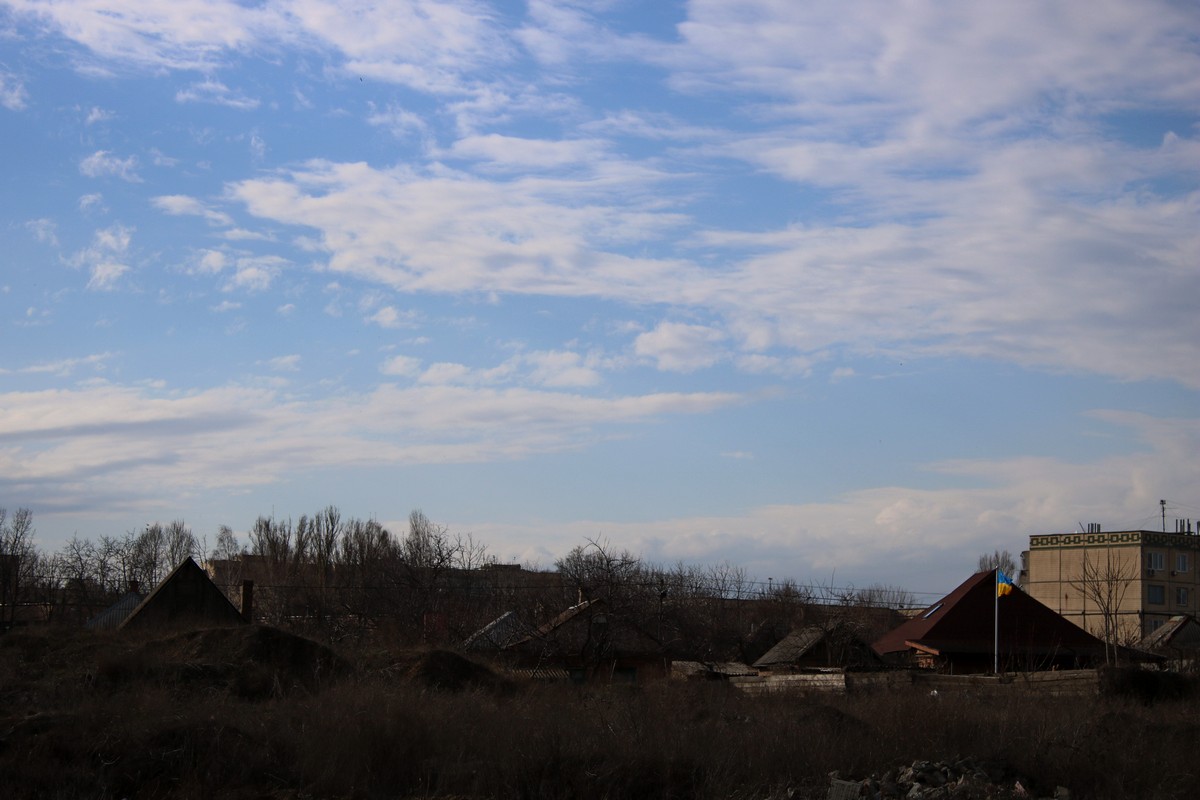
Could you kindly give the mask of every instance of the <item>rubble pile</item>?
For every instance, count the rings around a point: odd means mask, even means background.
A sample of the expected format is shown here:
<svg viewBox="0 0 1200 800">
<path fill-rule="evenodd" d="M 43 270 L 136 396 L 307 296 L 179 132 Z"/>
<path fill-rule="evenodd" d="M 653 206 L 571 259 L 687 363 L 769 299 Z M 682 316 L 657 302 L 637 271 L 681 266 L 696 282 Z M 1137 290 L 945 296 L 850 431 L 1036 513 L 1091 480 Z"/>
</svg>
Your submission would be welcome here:
<svg viewBox="0 0 1200 800">
<path fill-rule="evenodd" d="M 827 800 L 850 800 L 854 798 L 868 798 L 872 800 L 1007 800 L 1014 799 L 1043 800 L 1071 800 L 1070 790 L 1059 785 L 1050 792 L 1035 792 L 1031 781 L 1001 764 L 965 758 L 952 761 L 920 761 L 857 781 L 843 780 L 837 772 L 830 774 L 831 782 Z"/>
</svg>

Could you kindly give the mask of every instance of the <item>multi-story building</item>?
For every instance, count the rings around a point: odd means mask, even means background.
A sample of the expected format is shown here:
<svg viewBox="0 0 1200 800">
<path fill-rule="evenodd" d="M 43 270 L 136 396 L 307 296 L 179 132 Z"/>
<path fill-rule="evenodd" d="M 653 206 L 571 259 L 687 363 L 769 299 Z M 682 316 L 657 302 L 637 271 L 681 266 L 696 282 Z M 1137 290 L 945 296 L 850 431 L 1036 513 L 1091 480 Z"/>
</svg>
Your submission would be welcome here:
<svg viewBox="0 0 1200 800">
<path fill-rule="evenodd" d="M 1178 614 L 1200 615 L 1200 524 L 1193 534 L 1191 520 L 1178 520 L 1172 533 L 1144 530 L 1102 531 L 1099 524 L 1089 525 L 1087 531 L 1030 536 L 1029 550 L 1022 553 L 1022 588 L 1033 597 L 1095 635 L 1124 644 L 1137 641 Z"/>
</svg>

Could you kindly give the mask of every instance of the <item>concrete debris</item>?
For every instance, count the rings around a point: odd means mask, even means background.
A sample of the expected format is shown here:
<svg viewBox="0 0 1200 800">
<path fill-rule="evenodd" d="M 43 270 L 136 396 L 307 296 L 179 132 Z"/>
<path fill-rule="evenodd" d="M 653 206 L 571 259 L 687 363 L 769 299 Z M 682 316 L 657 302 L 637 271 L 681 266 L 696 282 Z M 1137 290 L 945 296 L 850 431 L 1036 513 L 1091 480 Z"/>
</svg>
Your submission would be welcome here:
<svg viewBox="0 0 1200 800">
<path fill-rule="evenodd" d="M 1072 800 L 1068 787 L 1058 786 L 1049 794 L 1032 791 L 1032 783 L 1002 764 L 965 758 L 952 761 L 920 761 L 857 781 L 845 780 L 837 771 L 829 775 L 831 781 L 826 800 L 850 800 L 861 798 L 872 800 L 1008 800 L 1025 797 L 1031 800 Z"/>
</svg>

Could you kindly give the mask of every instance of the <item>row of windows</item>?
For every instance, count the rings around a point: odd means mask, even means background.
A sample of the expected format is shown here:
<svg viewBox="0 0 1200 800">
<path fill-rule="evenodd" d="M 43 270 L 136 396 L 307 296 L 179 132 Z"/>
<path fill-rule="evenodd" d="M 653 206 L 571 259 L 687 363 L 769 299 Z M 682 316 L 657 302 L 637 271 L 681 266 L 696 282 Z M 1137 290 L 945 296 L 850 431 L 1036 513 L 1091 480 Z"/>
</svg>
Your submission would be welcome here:
<svg viewBox="0 0 1200 800">
<path fill-rule="evenodd" d="M 1166 590 L 1164 586 L 1157 584 L 1147 584 L 1147 603 L 1154 605 L 1165 605 L 1166 599 Z M 1175 605 L 1178 607 L 1188 607 L 1191 596 L 1191 590 L 1187 587 L 1175 587 L 1174 594 Z"/>
<path fill-rule="evenodd" d="M 1163 552 L 1149 551 L 1146 554 L 1146 568 L 1152 570 L 1160 571 L 1165 569 L 1166 556 Z M 1190 565 L 1190 558 L 1188 554 L 1180 553 L 1175 555 L 1175 560 L 1173 569 L 1178 573 L 1185 573 L 1189 571 Z"/>
</svg>

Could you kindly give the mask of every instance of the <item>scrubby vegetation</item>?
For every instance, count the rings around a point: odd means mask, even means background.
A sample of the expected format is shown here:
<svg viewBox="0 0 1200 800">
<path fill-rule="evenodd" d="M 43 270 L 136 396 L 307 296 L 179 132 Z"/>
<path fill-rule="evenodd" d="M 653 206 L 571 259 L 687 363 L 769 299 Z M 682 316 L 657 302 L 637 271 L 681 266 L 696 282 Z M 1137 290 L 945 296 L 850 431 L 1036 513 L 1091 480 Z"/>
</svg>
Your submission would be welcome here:
<svg viewBox="0 0 1200 800">
<path fill-rule="evenodd" d="M 1180 685 L 1157 701 L 1145 691 L 1095 698 L 1012 695 L 1004 700 L 918 691 L 845 697 L 747 696 L 723 684 L 661 684 L 586 687 L 517 684 L 460 655 L 445 651 L 394 651 L 381 642 L 348 654 L 266 627 L 247 627 L 140 637 L 61 629 L 16 631 L 0 636 L 0 767 L 6 798 L 306 797 L 369 798 L 797 798 L 825 796 L 831 770 L 856 779 L 922 760 L 947 761 L 967 757 L 1021 777 L 1040 794 L 1067 785 L 1075 798 L 1180 798 L 1200 796 L 1198 699 Z"/>
</svg>

